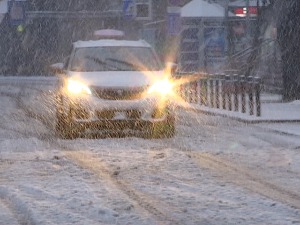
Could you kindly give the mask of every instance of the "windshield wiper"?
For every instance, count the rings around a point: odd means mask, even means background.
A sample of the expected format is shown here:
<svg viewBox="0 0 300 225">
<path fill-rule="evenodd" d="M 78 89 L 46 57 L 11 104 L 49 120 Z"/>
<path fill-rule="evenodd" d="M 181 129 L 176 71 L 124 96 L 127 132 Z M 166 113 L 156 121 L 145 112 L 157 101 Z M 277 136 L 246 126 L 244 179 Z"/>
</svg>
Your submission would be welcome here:
<svg viewBox="0 0 300 225">
<path fill-rule="evenodd" d="M 141 67 L 135 64 L 125 61 L 113 58 L 106 58 L 106 60 L 107 60 L 123 64 L 128 66 L 132 68 L 132 69 L 139 70 Z"/>
<path fill-rule="evenodd" d="M 87 56 L 85 58 L 92 60 L 98 64 L 103 65 L 107 67 L 109 68 L 107 69 L 121 70 L 121 68 L 119 68 L 113 65 L 106 63 L 108 62 L 103 61 L 100 59 L 95 57 Z"/>
</svg>

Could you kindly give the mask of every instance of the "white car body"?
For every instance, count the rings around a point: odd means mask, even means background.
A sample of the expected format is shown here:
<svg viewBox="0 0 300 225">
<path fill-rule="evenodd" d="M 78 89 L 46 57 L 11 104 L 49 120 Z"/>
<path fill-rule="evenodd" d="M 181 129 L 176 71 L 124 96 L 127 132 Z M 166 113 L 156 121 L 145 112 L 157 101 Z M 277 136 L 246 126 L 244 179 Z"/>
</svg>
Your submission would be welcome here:
<svg viewBox="0 0 300 225">
<path fill-rule="evenodd" d="M 71 116 L 70 122 L 82 125 L 86 128 L 97 124 L 118 123 L 143 124 L 144 122 L 152 124 L 162 122 L 166 123 L 171 121 L 173 127 L 173 110 L 168 99 L 156 94 L 150 94 L 148 89 L 156 82 L 162 80 L 165 76 L 165 71 L 156 54 L 150 45 L 146 42 L 142 40 L 134 41 L 114 40 L 79 41 L 74 43 L 72 52 L 68 61 L 64 66 L 64 74 L 60 82 L 58 114 L 62 117 L 67 118 L 70 111 L 74 111 Z M 66 89 L 69 80 L 78 81 L 90 90 L 91 94 L 70 95 Z M 159 116 L 156 115 L 158 109 L 166 111 Z M 143 59 L 145 64 L 150 65 L 151 70 L 143 66 Z M 84 66 L 79 67 L 79 64 L 85 62 Z M 107 57 L 111 55 L 115 56 L 113 58 Z M 143 50 L 145 53 L 145 59 L 143 56 Z M 130 57 L 136 60 L 129 60 Z M 65 127 L 69 124 L 64 123 Z"/>
</svg>

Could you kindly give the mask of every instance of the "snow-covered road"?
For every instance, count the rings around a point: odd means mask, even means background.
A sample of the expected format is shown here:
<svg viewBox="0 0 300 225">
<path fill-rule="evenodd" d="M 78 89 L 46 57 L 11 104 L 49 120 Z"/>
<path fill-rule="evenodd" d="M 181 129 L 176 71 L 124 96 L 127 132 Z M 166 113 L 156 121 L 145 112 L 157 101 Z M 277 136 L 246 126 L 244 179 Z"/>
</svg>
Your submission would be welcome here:
<svg viewBox="0 0 300 225">
<path fill-rule="evenodd" d="M 177 113 L 177 134 L 171 139 L 149 140 L 134 136 L 98 138 L 87 137 L 74 140 L 61 140 L 54 133 L 54 78 L 39 78 L 0 78 L 0 224 L 150 224 L 281 224 L 300 224 L 300 173 L 299 136 L 283 135 L 255 125 L 248 125 L 228 119 L 215 116 L 209 116 L 181 109 Z"/>
</svg>

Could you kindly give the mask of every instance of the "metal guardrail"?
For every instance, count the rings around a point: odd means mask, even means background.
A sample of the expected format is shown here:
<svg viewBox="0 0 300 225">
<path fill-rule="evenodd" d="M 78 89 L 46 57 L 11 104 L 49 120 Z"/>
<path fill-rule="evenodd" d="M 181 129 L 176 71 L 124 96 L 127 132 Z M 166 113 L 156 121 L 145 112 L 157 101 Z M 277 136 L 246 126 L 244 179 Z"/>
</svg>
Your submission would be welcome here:
<svg viewBox="0 0 300 225">
<path fill-rule="evenodd" d="M 261 116 L 261 78 L 257 77 L 248 77 L 237 75 L 213 74 L 215 75 L 193 74 L 189 75 L 185 74 L 177 74 L 177 79 L 186 79 L 191 81 L 185 82 L 180 86 L 179 91 L 180 96 L 187 102 L 196 104 L 212 108 L 244 113 L 248 113 L 251 115 Z"/>
</svg>

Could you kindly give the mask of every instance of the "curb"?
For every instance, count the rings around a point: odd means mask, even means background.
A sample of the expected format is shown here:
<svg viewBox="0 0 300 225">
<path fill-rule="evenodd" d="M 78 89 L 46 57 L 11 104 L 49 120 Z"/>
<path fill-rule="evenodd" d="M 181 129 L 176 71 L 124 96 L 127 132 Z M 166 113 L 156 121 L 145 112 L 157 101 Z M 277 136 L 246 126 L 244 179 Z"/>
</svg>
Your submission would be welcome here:
<svg viewBox="0 0 300 225">
<path fill-rule="evenodd" d="M 220 116 L 226 118 L 232 119 L 237 121 L 249 124 L 269 123 L 299 123 L 300 121 L 300 119 L 253 119 L 242 118 L 235 115 L 223 114 L 225 113 L 220 112 L 216 112 L 209 109 L 202 109 L 193 107 L 189 107 L 185 108 L 186 107 L 179 106 L 180 108 L 185 109 L 196 112 L 199 112 L 207 115 Z M 242 115 L 247 115 L 240 112 L 238 112 Z M 251 116 L 254 118 L 254 117 L 259 118 L 254 115 Z"/>
</svg>

